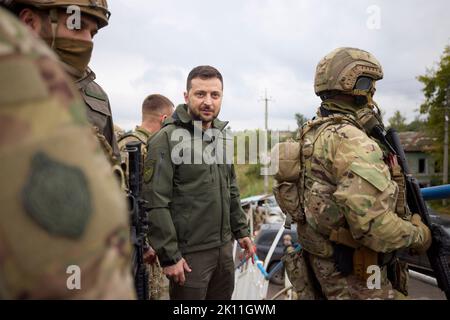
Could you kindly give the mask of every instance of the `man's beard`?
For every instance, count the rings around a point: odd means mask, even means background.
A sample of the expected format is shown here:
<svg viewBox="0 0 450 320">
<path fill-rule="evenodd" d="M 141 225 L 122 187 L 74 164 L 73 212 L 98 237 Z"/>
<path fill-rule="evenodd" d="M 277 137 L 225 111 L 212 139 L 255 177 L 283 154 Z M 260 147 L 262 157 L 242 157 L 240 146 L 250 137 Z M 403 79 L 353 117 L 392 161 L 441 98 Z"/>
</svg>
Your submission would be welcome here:
<svg viewBox="0 0 450 320">
<path fill-rule="evenodd" d="M 214 109 L 209 109 L 212 114 L 211 116 L 206 117 L 201 114 L 201 111 L 203 110 L 196 110 L 189 108 L 191 116 L 192 116 L 193 120 L 198 121 L 207 122 L 211 122 L 215 120 L 217 118 L 218 114 L 218 113 L 215 112 Z"/>
</svg>

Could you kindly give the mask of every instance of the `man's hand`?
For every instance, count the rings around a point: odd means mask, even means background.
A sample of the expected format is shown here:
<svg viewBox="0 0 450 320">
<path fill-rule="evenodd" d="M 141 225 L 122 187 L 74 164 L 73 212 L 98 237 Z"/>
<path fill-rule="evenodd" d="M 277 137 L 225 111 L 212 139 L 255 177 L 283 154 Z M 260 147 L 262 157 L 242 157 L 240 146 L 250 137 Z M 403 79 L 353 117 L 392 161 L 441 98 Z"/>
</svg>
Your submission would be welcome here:
<svg viewBox="0 0 450 320">
<path fill-rule="evenodd" d="M 256 250 L 254 249 L 256 249 L 253 243 L 249 237 L 245 237 L 237 240 L 241 248 L 245 250 L 245 258 L 246 260 L 253 256 Z"/>
<path fill-rule="evenodd" d="M 432 237 L 430 229 L 422 222 L 420 215 L 416 214 L 414 214 L 411 219 L 411 223 L 423 231 L 423 237 L 422 242 L 411 245 L 412 253 L 417 254 L 424 254 L 428 250 L 431 245 L 432 241 Z"/>
<path fill-rule="evenodd" d="M 185 282 L 185 276 L 184 272 L 186 271 L 190 273 L 192 271 L 188 265 L 184 258 L 183 258 L 174 265 L 169 266 L 163 268 L 163 272 L 167 277 L 172 278 L 177 283 L 182 286 Z"/>
</svg>

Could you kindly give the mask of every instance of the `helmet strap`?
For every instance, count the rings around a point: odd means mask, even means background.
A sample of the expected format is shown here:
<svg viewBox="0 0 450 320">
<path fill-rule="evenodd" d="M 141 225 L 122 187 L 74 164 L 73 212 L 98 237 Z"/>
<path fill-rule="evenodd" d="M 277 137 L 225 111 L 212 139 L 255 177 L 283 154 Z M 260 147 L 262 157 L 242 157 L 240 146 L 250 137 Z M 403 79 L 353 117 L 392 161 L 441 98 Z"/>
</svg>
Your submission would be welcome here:
<svg viewBox="0 0 450 320">
<path fill-rule="evenodd" d="M 54 49 L 56 39 L 58 24 L 58 10 L 57 8 L 53 8 L 49 10 L 49 15 L 51 24 L 52 34 L 52 39 L 51 48 Z"/>
</svg>

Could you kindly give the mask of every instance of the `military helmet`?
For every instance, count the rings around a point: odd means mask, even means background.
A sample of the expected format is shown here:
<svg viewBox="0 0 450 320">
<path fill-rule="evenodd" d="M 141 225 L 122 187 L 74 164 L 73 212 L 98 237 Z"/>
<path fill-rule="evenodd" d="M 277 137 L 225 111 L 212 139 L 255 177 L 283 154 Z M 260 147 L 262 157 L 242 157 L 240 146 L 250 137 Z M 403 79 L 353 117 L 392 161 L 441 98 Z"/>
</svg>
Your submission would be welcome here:
<svg viewBox="0 0 450 320">
<path fill-rule="evenodd" d="M 374 82 L 383 78 L 383 71 L 381 66 L 377 59 L 369 52 L 355 48 L 344 47 L 336 49 L 324 57 L 319 63 L 316 70 L 314 86 L 316 95 L 321 96 L 328 92 L 340 92 L 353 95 L 366 95 L 366 93 L 357 86 L 358 80 L 362 80 L 362 88 L 373 84 Z M 375 88 L 365 88 L 365 90 L 372 90 Z"/>
<path fill-rule="evenodd" d="M 108 25 L 108 22 L 111 14 L 108 9 L 107 0 L 0 0 L 0 4 L 1 4 L 7 7 L 11 7 L 15 5 L 27 5 L 42 9 L 51 9 L 61 7 L 65 8 L 69 6 L 74 5 L 79 6 L 82 12 L 92 16 L 98 20 L 98 24 L 99 29 Z"/>
</svg>

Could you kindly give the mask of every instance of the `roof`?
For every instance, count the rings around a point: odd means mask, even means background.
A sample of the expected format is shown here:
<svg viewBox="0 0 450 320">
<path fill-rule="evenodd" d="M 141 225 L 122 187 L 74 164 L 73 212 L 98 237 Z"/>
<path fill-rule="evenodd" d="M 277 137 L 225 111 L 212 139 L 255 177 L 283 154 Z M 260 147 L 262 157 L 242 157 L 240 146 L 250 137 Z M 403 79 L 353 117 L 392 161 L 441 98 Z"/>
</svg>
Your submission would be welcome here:
<svg viewBox="0 0 450 320">
<path fill-rule="evenodd" d="M 429 152 L 433 150 L 433 143 L 436 139 L 431 138 L 422 132 L 414 132 L 411 131 L 407 132 L 399 132 L 400 140 L 404 148 L 405 152 Z"/>
</svg>

